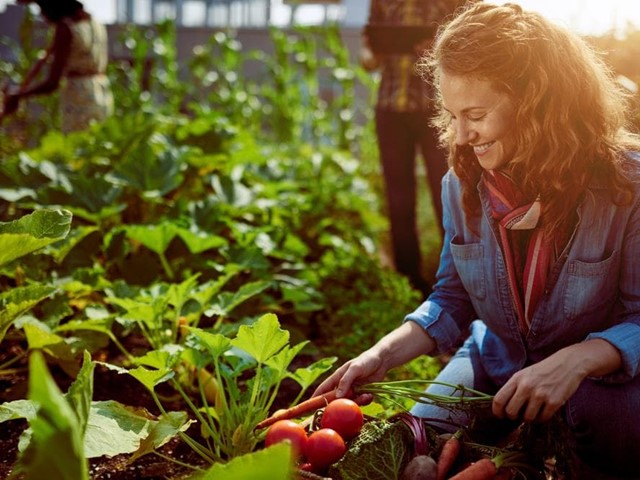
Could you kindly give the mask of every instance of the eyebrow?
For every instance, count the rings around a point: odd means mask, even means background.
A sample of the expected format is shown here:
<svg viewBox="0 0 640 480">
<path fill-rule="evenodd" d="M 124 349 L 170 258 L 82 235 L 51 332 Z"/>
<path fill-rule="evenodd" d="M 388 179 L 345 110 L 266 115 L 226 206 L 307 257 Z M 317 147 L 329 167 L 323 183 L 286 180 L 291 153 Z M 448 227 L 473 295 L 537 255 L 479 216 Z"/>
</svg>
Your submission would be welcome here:
<svg viewBox="0 0 640 480">
<path fill-rule="evenodd" d="M 467 107 L 463 109 L 460 113 L 465 114 L 463 113 L 467 113 L 473 110 L 481 110 L 486 109 L 489 107 L 479 106 L 470 106 L 472 107 Z M 450 110 L 443 105 L 442 104 L 442 108 L 446 111 L 451 114 L 453 114 Z"/>
</svg>

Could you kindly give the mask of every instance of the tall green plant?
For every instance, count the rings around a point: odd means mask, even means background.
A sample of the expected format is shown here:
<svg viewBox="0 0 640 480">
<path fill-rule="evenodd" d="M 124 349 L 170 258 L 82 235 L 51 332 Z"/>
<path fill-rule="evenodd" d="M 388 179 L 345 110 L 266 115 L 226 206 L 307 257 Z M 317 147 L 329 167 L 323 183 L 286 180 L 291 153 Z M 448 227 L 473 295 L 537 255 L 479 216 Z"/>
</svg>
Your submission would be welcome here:
<svg viewBox="0 0 640 480">
<path fill-rule="evenodd" d="M 188 329 L 188 337 L 183 347 L 150 351 L 145 355 L 136 359 L 137 368 L 126 369 L 113 365 L 106 366 L 121 373 L 131 375 L 148 389 L 162 413 L 167 414 L 161 399 L 156 392 L 156 386 L 166 382 L 177 390 L 200 426 L 201 435 L 197 438 L 184 432 L 180 434 L 183 440 L 206 461 L 211 463 L 226 462 L 236 457 L 252 452 L 263 439 L 264 432 L 255 431 L 256 425 L 267 416 L 275 401 L 281 385 L 285 379 L 291 379 L 301 387 L 298 397 L 290 401 L 292 406 L 319 377 L 331 367 L 336 358 L 327 358 L 293 371 L 289 370 L 291 363 L 307 344 L 307 340 L 291 347 L 289 343 L 289 332 L 282 329 L 276 315 L 266 314 L 250 325 L 241 325 L 233 338 L 194 327 Z M 190 371 L 202 372 L 190 378 L 197 383 L 198 394 L 194 397 L 180 379 L 180 375 L 188 375 Z"/>
</svg>

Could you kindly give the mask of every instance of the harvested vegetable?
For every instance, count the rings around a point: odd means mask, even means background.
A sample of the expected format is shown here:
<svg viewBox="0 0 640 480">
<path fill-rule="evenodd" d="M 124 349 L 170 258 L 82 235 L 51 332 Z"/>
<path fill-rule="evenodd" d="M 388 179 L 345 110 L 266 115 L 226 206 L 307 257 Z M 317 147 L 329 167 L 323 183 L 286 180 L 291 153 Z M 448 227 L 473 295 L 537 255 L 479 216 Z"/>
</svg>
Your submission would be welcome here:
<svg viewBox="0 0 640 480">
<path fill-rule="evenodd" d="M 437 465 L 435 460 L 429 455 L 416 455 L 407 465 L 402 473 L 401 480 L 436 480 L 437 472 Z"/>
<path fill-rule="evenodd" d="M 257 424 L 256 429 L 260 429 L 265 428 L 280 420 L 291 419 L 295 418 L 314 412 L 319 409 L 326 407 L 329 403 L 336 399 L 336 391 L 332 389 L 332 391 L 313 397 L 287 409 L 282 409 L 275 413 L 270 417 Z"/>
<path fill-rule="evenodd" d="M 461 442 L 460 438 L 462 434 L 462 430 L 458 430 L 450 437 L 445 441 L 438 457 L 437 466 L 437 480 L 444 480 L 458 457 L 461 449 Z"/>
<path fill-rule="evenodd" d="M 352 400 L 345 398 L 339 398 L 329 403 L 325 408 L 321 418 L 321 428 L 330 428 L 338 432 L 345 440 L 349 440 L 356 436 L 361 431 L 364 421 L 364 417 L 360 406 Z"/>
<path fill-rule="evenodd" d="M 413 437 L 408 427 L 401 421 L 376 420 L 366 421 L 359 435 L 350 442 L 348 450 L 340 461 L 331 466 L 326 475 L 335 480 L 386 480 L 399 478 L 412 455 L 410 446 L 413 441 Z"/>
<path fill-rule="evenodd" d="M 414 455 L 427 455 L 430 451 L 430 445 L 426 430 L 426 427 L 422 419 L 413 415 L 408 412 L 402 412 L 393 417 L 402 421 L 410 430 L 414 438 L 413 447 L 414 445 Z"/>
<path fill-rule="evenodd" d="M 483 458 L 473 463 L 449 479 L 452 480 L 493 480 L 498 472 L 498 467 L 491 458 Z"/>
<path fill-rule="evenodd" d="M 354 394 L 357 395 L 365 393 L 390 397 L 403 397 L 419 403 L 434 404 L 448 409 L 469 411 L 478 410 L 491 410 L 493 396 L 463 385 L 455 385 L 442 382 L 426 380 L 401 380 L 397 381 L 374 382 L 356 387 Z M 452 395 L 435 394 L 425 391 L 427 387 L 433 385 L 442 385 L 452 388 Z"/>
<path fill-rule="evenodd" d="M 306 454 L 307 446 L 308 442 L 307 433 L 303 426 L 291 420 L 280 420 L 271 425 L 268 430 L 265 439 L 265 446 L 270 446 L 282 442 L 287 442 L 291 445 L 294 456 L 298 458 L 303 458 Z"/>
<path fill-rule="evenodd" d="M 347 449 L 343 438 L 334 430 L 327 428 L 321 428 L 311 434 L 308 438 L 306 449 L 306 456 L 314 471 L 322 471 L 339 460 L 345 453 Z"/>
</svg>

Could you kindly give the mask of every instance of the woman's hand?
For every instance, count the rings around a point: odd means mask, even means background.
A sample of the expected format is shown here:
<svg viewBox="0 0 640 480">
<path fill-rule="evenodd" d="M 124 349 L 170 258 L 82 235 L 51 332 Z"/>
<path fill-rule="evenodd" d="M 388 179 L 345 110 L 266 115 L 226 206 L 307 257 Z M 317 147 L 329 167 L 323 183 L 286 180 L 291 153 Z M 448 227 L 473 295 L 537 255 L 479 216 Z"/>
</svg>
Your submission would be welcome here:
<svg viewBox="0 0 640 480">
<path fill-rule="evenodd" d="M 384 377 L 387 371 L 382 358 L 375 346 L 364 352 L 357 357 L 347 362 L 337 369 L 334 373 L 318 386 L 313 396 L 322 394 L 337 388 L 337 397 L 348 396 L 354 385 L 361 385 L 372 382 L 381 381 Z M 370 403 L 372 399 L 371 395 L 367 394 L 358 396 L 355 400 L 362 405 Z"/>
<path fill-rule="evenodd" d="M 372 347 L 353 359 L 347 362 L 337 369 L 334 373 L 318 386 L 313 395 L 318 395 L 337 388 L 337 397 L 345 396 L 357 386 L 383 380 L 386 373 L 390 369 L 405 363 L 420 355 L 431 353 L 435 348 L 435 342 L 419 325 L 411 321 L 403 324 L 385 336 Z M 371 403 L 372 395 L 360 395 L 355 400 L 361 404 Z"/>
<path fill-rule="evenodd" d="M 604 375 L 619 369 L 621 365 L 621 358 L 618 350 L 605 340 L 595 339 L 564 348 L 545 359 L 514 374 L 508 382 L 494 396 L 493 413 L 500 418 L 521 419 L 528 422 L 536 420 L 545 421 L 551 418 L 575 392 L 586 377 Z"/>
</svg>

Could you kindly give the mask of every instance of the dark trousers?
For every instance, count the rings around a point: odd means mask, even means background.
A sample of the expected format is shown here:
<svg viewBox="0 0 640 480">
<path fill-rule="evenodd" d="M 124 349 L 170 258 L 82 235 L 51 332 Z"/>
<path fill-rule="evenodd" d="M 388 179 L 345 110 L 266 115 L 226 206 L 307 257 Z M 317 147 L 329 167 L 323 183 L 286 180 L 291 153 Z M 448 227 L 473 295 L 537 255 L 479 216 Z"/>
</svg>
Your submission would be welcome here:
<svg viewBox="0 0 640 480">
<path fill-rule="evenodd" d="M 380 156 L 385 184 L 387 207 L 390 223 L 392 249 L 396 270 L 407 276 L 414 286 L 424 292 L 428 287 L 421 273 L 421 258 L 416 216 L 416 158 L 419 152 L 424 159 L 431 196 L 437 222 L 442 233 L 441 179 L 447 170 L 446 153 L 438 145 L 437 132 L 429 124 L 431 112 L 395 112 L 376 109 L 376 129 Z"/>
</svg>

